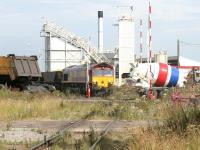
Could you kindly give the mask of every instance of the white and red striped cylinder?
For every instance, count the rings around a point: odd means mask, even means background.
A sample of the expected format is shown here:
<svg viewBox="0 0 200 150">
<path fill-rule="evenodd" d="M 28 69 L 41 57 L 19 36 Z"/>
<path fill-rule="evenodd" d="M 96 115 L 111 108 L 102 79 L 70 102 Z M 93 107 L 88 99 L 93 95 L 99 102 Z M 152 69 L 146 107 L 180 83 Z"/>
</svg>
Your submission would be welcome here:
<svg viewBox="0 0 200 150">
<path fill-rule="evenodd" d="M 174 87 L 179 86 L 180 88 L 183 84 L 183 83 L 185 80 L 184 76 L 180 70 L 175 67 L 171 67 L 170 65 L 162 63 L 152 63 L 151 66 L 151 71 L 152 85 L 156 87 Z M 143 77 L 150 78 L 146 76 L 148 73 L 148 64 L 144 63 L 146 64 L 139 64 L 137 68 L 136 69 L 136 73 L 141 77 Z"/>
<path fill-rule="evenodd" d="M 179 78 L 179 70 L 176 68 L 174 68 L 169 65 L 161 63 L 157 64 L 154 64 L 154 72 L 153 76 L 154 82 L 153 84 L 158 87 L 166 86 L 169 87 L 173 87 L 177 86 Z"/>
</svg>

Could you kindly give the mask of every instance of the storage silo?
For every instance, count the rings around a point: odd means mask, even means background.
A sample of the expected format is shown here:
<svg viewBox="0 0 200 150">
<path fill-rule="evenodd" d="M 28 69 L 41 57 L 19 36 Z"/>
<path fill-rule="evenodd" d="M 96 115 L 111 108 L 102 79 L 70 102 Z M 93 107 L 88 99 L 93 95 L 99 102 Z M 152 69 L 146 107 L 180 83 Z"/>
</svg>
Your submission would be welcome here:
<svg viewBox="0 0 200 150">
<path fill-rule="evenodd" d="M 119 45 L 119 77 L 118 86 L 121 86 L 122 84 L 122 77 L 126 78 L 127 76 L 130 72 L 131 66 L 130 64 L 135 62 L 134 58 L 135 34 L 135 30 L 134 21 L 131 13 L 130 15 L 129 15 L 121 15 L 119 18 L 119 31 L 118 35 Z"/>
</svg>

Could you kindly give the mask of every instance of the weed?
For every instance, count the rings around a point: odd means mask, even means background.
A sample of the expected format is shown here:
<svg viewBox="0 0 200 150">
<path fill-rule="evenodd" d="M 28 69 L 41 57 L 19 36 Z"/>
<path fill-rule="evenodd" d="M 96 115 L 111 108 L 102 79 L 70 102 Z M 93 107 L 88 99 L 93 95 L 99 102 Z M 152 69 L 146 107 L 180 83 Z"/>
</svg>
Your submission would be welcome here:
<svg viewBox="0 0 200 150">
<path fill-rule="evenodd" d="M 1 150 L 5 149 L 5 143 L 1 142 L 0 143 L 0 148 Z"/>
<path fill-rule="evenodd" d="M 189 125 L 198 125 L 200 122 L 200 109 L 198 109 L 195 107 L 190 107 L 184 108 L 181 106 L 170 112 L 170 116 L 169 117 L 166 121 L 165 124 L 165 128 L 169 130 L 170 131 L 175 132 L 179 134 L 184 134 L 186 131 Z"/>
<path fill-rule="evenodd" d="M 12 125 L 10 121 L 9 120 L 6 124 L 6 129 L 7 131 L 10 130 L 11 126 Z"/>
<path fill-rule="evenodd" d="M 60 103 L 60 108 L 64 108 L 64 104 L 63 99 Z"/>
</svg>

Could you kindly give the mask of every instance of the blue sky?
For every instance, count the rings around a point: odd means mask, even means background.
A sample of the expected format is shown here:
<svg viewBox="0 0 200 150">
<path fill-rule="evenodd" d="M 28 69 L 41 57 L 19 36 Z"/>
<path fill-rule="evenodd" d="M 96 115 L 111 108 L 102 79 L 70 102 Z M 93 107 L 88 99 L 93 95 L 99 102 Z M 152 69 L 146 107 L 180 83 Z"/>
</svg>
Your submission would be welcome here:
<svg viewBox="0 0 200 150">
<path fill-rule="evenodd" d="M 93 43 L 97 46 L 97 10 L 104 10 L 105 48 L 108 49 L 113 49 L 117 44 L 117 28 L 112 26 L 117 22 L 117 6 L 126 5 L 133 5 L 135 10 L 134 14 L 136 30 L 135 36 L 136 38 L 136 53 L 139 53 L 139 20 L 141 17 L 144 21 L 144 28 L 147 28 L 147 20 L 148 0 L 1 0 L 0 3 L 0 55 L 6 55 L 10 53 L 14 53 L 17 55 L 28 55 L 37 54 L 44 49 L 44 44 L 42 39 L 40 36 L 40 31 L 42 27 L 42 17 L 45 17 L 52 21 L 54 21 L 59 24 L 74 32 L 78 35 L 87 38 L 91 37 Z M 153 50 L 156 51 L 163 50 L 167 51 L 169 55 L 176 55 L 176 39 L 179 38 L 182 40 L 194 43 L 200 43 L 200 0 L 152 0 L 153 14 L 152 18 L 153 22 Z M 192 47 L 182 44 L 181 45 L 181 53 L 183 56 L 187 56 L 191 58 L 198 59 L 200 55 L 200 47 Z M 147 40 L 145 36 L 143 40 Z"/>
</svg>

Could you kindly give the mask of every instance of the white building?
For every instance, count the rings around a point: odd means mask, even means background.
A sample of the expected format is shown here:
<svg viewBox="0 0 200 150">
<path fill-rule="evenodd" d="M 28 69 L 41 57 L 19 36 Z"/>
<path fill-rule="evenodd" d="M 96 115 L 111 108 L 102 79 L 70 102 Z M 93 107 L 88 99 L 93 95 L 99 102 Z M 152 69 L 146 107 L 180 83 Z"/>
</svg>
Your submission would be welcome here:
<svg viewBox="0 0 200 150">
<path fill-rule="evenodd" d="M 50 35 L 45 37 L 45 71 L 56 71 L 64 69 L 66 67 L 74 65 L 80 65 L 83 59 L 83 53 L 81 49 L 76 47 L 71 44 L 68 43 L 60 38 L 54 36 L 50 36 Z"/>
</svg>

